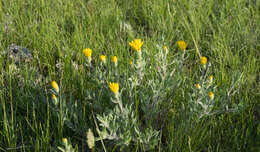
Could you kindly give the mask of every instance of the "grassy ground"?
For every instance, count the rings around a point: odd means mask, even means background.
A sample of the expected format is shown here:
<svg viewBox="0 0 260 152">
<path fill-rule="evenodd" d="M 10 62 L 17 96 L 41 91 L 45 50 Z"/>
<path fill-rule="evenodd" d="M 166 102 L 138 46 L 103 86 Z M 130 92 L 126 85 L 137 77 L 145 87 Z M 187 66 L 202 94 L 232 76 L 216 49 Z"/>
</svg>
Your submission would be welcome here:
<svg viewBox="0 0 260 152">
<path fill-rule="evenodd" d="M 82 52 L 83 48 L 92 48 L 93 64 L 98 64 L 99 54 L 106 54 L 109 60 L 112 55 L 116 55 L 119 63 L 118 69 L 119 73 L 128 72 L 128 63 L 133 54 L 128 43 L 136 38 L 141 38 L 144 42 L 143 48 L 150 52 L 152 63 L 157 50 L 156 45 L 166 45 L 169 49 L 169 55 L 173 56 L 179 52 L 176 43 L 179 39 L 187 42 L 189 55 L 185 63 L 188 73 L 185 79 L 185 85 L 181 86 L 174 94 L 170 94 L 174 87 L 165 88 L 169 93 L 171 104 L 159 105 L 166 108 L 160 119 L 163 123 L 154 125 L 151 121 L 148 126 L 159 130 L 158 145 L 149 151 L 260 151 L 260 81 L 260 0 L 199 0 L 195 1 L 185 0 L 131 0 L 127 1 L 121 0 L 37 0 L 14 0 L 10 1 L 2 0 L 0 4 L 0 51 L 3 52 L 12 44 L 20 45 L 32 51 L 33 59 L 30 63 L 22 63 L 16 72 L 10 67 L 11 63 L 2 54 L 0 68 L 1 77 L 0 94 L 0 151 L 56 151 L 58 146 L 62 145 L 62 138 L 66 137 L 75 149 L 79 151 L 88 151 L 86 135 L 90 127 L 93 131 L 95 136 L 99 136 L 95 126 L 96 114 L 106 113 L 106 108 L 114 106 L 107 97 L 97 98 L 89 100 L 86 96 L 88 88 L 97 86 L 91 86 L 89 75 L 74 70 L 72 64 L 78 64 L 79 70 L 86 60 Z M 214 97 L 230 95 L 228 102 L 230 106 L 242 103 L 242 108 L 233 112 L 223 112 L 202 118 L 198 121 L 192 120 L 187 121 L 183 109 L 188 101 L 188 95 L 200 74 L 200 56 L 206 56 L 211 64 L 211 72 L 214 76 L 214 83 L 218 89 Z M 78 126 L 61 125 L 59 117 L 54 114 L 50 98 L 50 84 L 53 80 L 57 81 L 64 94 L 65 101 L 78 103 L 78 114 L 75 118 L 81 118 L 77 124 L 74 118 L 72 123 Z M 107 151 L 120 151 L 121 146 L 114 140 L 104 140 L 104 146 L 99 139 L 93 151 L 103 151 L 105 146 Z M 132 144 L 126 147 L 124 151 L 145 151 L 141 144 Z M 138 102 L 134 99 L 134 105 L 137 113 L 142 112 L 138 108 Z M 95 108 L 95 100 L 105 101 Z M 63 68 L 56 68 L 56 64 L 62 64 Z M 242 75 L 241 79 L 237 82 L 237 77 Z"/>
</svg>

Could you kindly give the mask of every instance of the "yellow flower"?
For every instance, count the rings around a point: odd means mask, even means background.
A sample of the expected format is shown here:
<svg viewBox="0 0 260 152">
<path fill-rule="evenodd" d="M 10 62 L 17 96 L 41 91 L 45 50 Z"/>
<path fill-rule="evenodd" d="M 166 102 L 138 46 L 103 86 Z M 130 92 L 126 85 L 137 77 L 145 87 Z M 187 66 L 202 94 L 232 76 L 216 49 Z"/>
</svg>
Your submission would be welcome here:
<svg viewBox="0 0 260 152">
<path fill-rule="evenodd" d="M 205 65 L 207 63 L 207 59 L 204 55 L 203 58 L 202 56 L 200 60 L 201 64 Z"/>
<path fill-rule="evenodd" d="M 113 83 L 115 82 L 111 83 L 110 81 L 109 85 L 110 89 L 113 93 L 117 95 L 119 90 L 119 84 L 117 83 Z"/>
<path fill-rule="evenodd" d="M 101 61 L 102 62 L 106 62 L 106 56 L 104 55 L 100 55 L 100 57 L 99 57 Z"/>
<path fill-rule="evenodd" d="M 89 48 L 87 48 L 83 50 L 84 55 L 89 58 L 88 59 L 90 62 L 91 60 L 92 50 Z"/>
<path fill-rule="evenodd" d="M 55 105 L 56 105 L 58 101 L 57 102 L 57 98 L 54 93 L 53 95 L 52 93 L 52 99 Z"/>
<path fill-rule="evenodd" d="M 164 50 L 166 54 L 168 54 L 168 50 L 167 46 L 163 46 L 163 50 Z"/>
<path fill-rule="evenodd" d="M 91 130 L 92 129 L 89 129 L 87 135 L 87 143 L 89 148 L 92 149 L 95 145 L 95 138 Z"/>
<path fill-rule="evenodd" d="M 163 49 L 166 50 L 168 49 L 167 46 L 163 46 Z"/>
<path fill-rule="evenodd" d="M 67 138 L 62 138 L 62 142 L 67 145 L 67 142 L 68 144 Z"/>
<path fill-rule="evenodd" d="M 51 85 L 53 88 L 58 94 L 59 91 L 59 87 L 57 83 L 55 82 L 57 81 L 53 81 L 52 80 Z"/>
<path fill-rule="evenodd" d="M 213 81 L 213 75 L 210 75 L 209 78 L 209 82 L 212 83 Z"/>
<path fill-rule="evenodd" d="M 141 48 L 144 42 L 141 41 L 141 39 L 136 39 L 130 42 L 129 41 L 129 45 L 133 48 L 132 49 L 138 52 L 142 51 L 141 50 Z"/>
<path fill-rule="evenodd" d="M 198 84 L 195 84 L 195 86 L 197 89 L 201 89 L 201 88 L 200 84 L 196 83 Z"/>
<path fill-rule="evenodd" d="M 211 100 L 215 99 L 214 98 L 214 94 L 211 90 L 208 94 Z"/>
<path fill-rule="evenodd" d="M 187 47 L 187 43 L 185 41 L 181 40 L 176 42 L 178 43 L 177 44 L 178 46 L 181 50 L 185 51 L 186 47 Z"/>
<path fill-rule="evenodd" d="M 112 56 L 112 58 L 111 58 L 113 63 L 114 63 L 116 67 L 117 65 L 117 57 L 116 56 Z"/>
<path fill-rule="evenodd" d="M 129 63 L 131 66 L 133 64 L 132 60 L 130 60 Z"/>
</svg>

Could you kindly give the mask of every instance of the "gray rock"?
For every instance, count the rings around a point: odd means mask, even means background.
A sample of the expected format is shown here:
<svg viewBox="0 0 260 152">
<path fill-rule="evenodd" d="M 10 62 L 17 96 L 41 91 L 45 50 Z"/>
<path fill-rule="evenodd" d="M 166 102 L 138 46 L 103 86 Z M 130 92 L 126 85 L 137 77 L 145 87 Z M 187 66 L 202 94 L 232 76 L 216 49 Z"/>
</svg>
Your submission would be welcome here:
<svg viewBox="0 0 260 152">
<path fill-rule="evenodd" d="M 32 62 L 33 58 L 32 54 L 30 50 L 24 47 L 13 44 L 11 45 L 10 45 L 6 51 L 2 52 L 2 55 L 9 59 L 9 63 L 13 63 L 17 64 L 26 63 Z"/>
</svg>

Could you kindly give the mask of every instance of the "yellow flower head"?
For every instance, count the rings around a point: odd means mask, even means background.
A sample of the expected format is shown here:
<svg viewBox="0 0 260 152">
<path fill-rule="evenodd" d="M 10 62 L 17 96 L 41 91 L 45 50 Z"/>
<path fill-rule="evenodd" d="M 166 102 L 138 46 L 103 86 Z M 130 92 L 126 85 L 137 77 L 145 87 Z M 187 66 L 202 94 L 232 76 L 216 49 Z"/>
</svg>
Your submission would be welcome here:
<svg viewBox="0 0 260 152">
<path fill-rule="evenodd" d="M 115 94 L 118 94 L 119 88 L 119 84 L 117 83 L 113 83 L 115 82 L 111 83 L 110 81 L 109 86 L 110 90 Z"/>
<path fill-rule="evenodd" d="M 129 63 L 131 66 L 133 64 L 132 60 L 130 60 Z"/>
<path fill-rule="evenodd" d="M 54 93 L 53 95 L 52 93 L 52 99 L 55 105 L 56 105 L 58 101 L 57 102 L 57 98 Z"/>
<path fill-rule="evenodd" d="M 87 48 L 83 50 L 84 55 L 87 57 L 88 57 L 89 60 L 91 60 L 92 50 L 89 48 Z"/>
<path fill-rule="evenodd" d="M 141 48 L 144 42 L 141 41 L 141 39 L 136 39 L 130 42 L 129 41 L 129 45 L 133 48 L 132 49 L 138 52 L 142 51 L 141 50 Z"/>
<path fill-rule="evenodd" d="M 104 55 L 100 55 L 100 57 L 99 57 L 101 61 L 102 62 L 106 62 L 106 56 Z"/>
<path fill-rule="evenodd" d="M 207 59 L 204 55 L 203 58 L 202 56 L 200 60 L 201 64 L 205 65 L 206 63 L 207 65 Z"/>
<path fill-rule="evenodd" d="M 55 95 L 56 94 L 52 94 L 52 99 L 56 100 L 57 99 Z"/>
<path fill-rule="evenodd" d="M 67 138 L 62 138 L 62 142 L 65 144 L 69 143 L 68 142 Z"/>
<path fill-rule="evenodd" d="M 210 75 L 209 78 L 209 82 L 212 83 L 213 81 L 213 75 Z"/>
<path fill-rule="evenodd" d="M 112 56 L 112 58 L 111 58 L 113 63 L 117 65 L 117 57 L 116 56 Z"/>
<path fill-rule="evenodd" d="M 166 51 L 168 49 L 167 46 L 163 46 L 163 49 Z"/>
<path fill-rule="evenodd" d="M 95 145 L 95 138 L 91 130 L 92 129 L 89 129 L 87 135 L 87 143 L 89 148 L 92 149 Z"/>
<path fill-rule="evenodd" d="M 215 99 L 214 98 L 214 94 L 211 90 L 208 94 L 211 100 Z"/>
<path fill-rule="evenodd" d="M 57 83 L 55 82 L 57 81 L 53 81 L 52 80 L 51 85 L 53 88 L 58 94 L 59 91 L 59 87 Z"/>
<path fill-rule="evenodd" d="M 180 49 L 184 51 L 185 51 L 186 47 L 187 47 L 187 43 L 185 41 L 181 40 L 176 42 L 178 43 L 177 44 L 179 48 Z"/>
<path fill-rule="evenodd" d="M 201 89 L 201 88 L 200 84 L 196 83 L 198 84 L 195 84 L 195 86 L 197 89 Z"/>
</svg>

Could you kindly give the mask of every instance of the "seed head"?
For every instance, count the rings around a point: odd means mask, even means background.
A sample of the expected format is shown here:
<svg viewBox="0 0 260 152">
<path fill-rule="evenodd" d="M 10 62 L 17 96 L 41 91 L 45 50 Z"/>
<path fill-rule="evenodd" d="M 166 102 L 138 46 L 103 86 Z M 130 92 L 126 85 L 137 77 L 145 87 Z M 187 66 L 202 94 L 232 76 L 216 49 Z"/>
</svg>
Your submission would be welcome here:
<svg viewBox="0 0 260 152">
<path fill-rule="evenodd" d="M 91 130 L 92 129 L 89 129 L 87 135 L 87 143 L 89 148 L 92 149 L 93 149 L 93 148 L 95 145 L 95 138 Z"/>
</svg>

